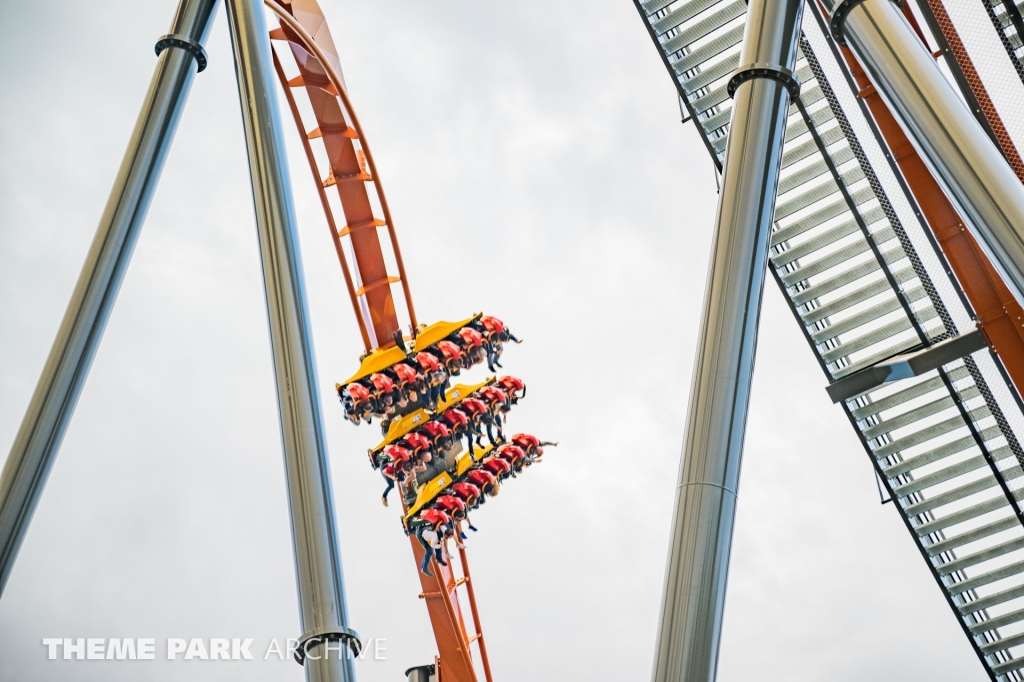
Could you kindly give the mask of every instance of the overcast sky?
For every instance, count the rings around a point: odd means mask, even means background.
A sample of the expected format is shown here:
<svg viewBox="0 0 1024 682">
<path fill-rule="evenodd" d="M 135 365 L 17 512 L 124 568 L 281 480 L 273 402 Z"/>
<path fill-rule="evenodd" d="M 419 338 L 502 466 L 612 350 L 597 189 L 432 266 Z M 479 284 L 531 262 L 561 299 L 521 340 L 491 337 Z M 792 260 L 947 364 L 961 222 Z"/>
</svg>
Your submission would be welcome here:
<svg viewBox="0 0 1024 682">
<path fill-rule="evenodd" d="M 681 126 L 673 86 L 630 0 L 480 2 L 467 0 L 323 0 L 350 91 L 388 195 L 421 321 L 460 319 L 480 309 L 503 318 L 525 343 L 506 352 L 506 368 L 529 383 L 529 396 L 512 414 L 509 426 L 562 444 L 476 515 L 469 551 L 495 680 L 646 680 L 650 676 L 677 468 L 717 195 L 710 158 L 691 126 Z M 0 680 L 300 680 L 303 671 L 292 661 L 261 660 L 270 641 L 300 635 L 279 432 L 249 178 L 225 17 L 220 11 L 209 40 L 210 67 L 197 78 L 147 221 L 83 395 L 0 605 Z M 893 507 L 881 506 L 868 459 L 843 414 L 825 397 L 825 379 L 773 283 L 765 296 L 718 679 L 724 682 L 985 679 L 981 668 Z M 13 440 L 83 261 L 154 67 L 153 43 L 170 25 L 173 1 L 0 2 L 0 457 Z M 363 682 L 399 682 L 406 667 L 431 662 L 436 650 L 397 509 L 380 506 L 381 481 L 364 456 L 377 430 L 345 423 L 332 387 L 356 368 L 360 339 L 301 148 L 288 130 L 352 628 L 384 647 L 383 659 L 356 663 Z M 255 661 L 48 662 L 43 637 L 154 637 L 162 644 L 167 637 L 253 637 Z"/>
</svg>

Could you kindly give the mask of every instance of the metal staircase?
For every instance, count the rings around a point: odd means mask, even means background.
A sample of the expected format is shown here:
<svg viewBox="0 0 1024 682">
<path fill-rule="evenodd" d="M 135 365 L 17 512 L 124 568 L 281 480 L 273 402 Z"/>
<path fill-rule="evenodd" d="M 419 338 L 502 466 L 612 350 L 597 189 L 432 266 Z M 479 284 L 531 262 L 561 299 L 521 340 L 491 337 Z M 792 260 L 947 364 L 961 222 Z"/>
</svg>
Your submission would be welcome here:
<svg viewBox="0 0 1024 682">
<path fill-rule="evenodd" d="M 831 384 L 897 356 L 925 349 L 969 331 L 972 313 L 923 227 L 902 223 L 886 191 L 905 200 L 897 182 L 879 180 L 808 38 L 803 38 L 797 68 L 802 93 L 790 110 L 770 255 L 773 274 Z M 992 680 L 1024 680 L 1024 519 L 1018 502 L 1024 498 L 1024 453 L 1019 442 L 1021 412 L 1013 389 L 999 372 L 998 362 L 985 350 L 954 359 L 921 375 L 877 386 L 840 401 L 878 474 L 968 638 Z M 679 97 L 719 169 L 723 163 L 732 105 L 725 85 L 738 64 L 746 5 L 743 0 L 634 0 L 677 88 Z M 803 28 L 820 44 L 827 39 L 808 8 Z"/>
</svg>

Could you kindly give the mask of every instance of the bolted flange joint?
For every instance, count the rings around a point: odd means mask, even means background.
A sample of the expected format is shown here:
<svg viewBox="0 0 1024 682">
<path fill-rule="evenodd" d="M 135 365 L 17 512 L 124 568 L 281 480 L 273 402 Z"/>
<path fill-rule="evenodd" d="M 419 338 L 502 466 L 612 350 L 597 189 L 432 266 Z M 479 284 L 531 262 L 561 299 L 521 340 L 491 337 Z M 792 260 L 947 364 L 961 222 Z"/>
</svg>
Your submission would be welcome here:
<svg viewBox="0 0 1024 682">
<path fill-rule="evenodd" d="M 208 61 L 206 52 L 200 44 L 183 35 L 175 34 L 169 34 L 161 37 L 155 44 L 155 50 L 157 57 L 166 49 L 170 47 L 174 47 L 183 49 L 192 54 L 196 61 L 198 67 L 197 72 L 202 72 L 207 67 Z"/>
<path fill-rule="evenodd" d="M 306 633 L 300 638 L 294 652 L 294 657 L 297 663 L 303 666 L 309 647 L 325 642 L 340 641 L 346 642 L 353 656 L 358 656 L 362 649 L 362 644 L 356 631 L 350 628 L 342 626 L 327 626 Z"/>
<path fill-rule="evenodd" d="M 757 78 L 764 78 L 778 81 L 786 87 L 792 99 L 796 99 L 799 95 L 800 89 L 800 83 L 794 72 L 787 68 L 780 65 L 767 63 L 753 63 L 738 68 L 731 77 L 727 85 L 727 91 L 730 97 L 734 97 L 736 90 L 741 83 Z"/>
<path fill-rule="evenodd" d="M 847 44 L 844 32 L 846 19 L 852 10 L 858 5 L 866 0 L 841 0 L 832 11 L 829 21 L 829 32 L 834 41 L 845 48 Z M 902 0 L 889 0 L 894 4 L 902 8 Z"/>
</svg>

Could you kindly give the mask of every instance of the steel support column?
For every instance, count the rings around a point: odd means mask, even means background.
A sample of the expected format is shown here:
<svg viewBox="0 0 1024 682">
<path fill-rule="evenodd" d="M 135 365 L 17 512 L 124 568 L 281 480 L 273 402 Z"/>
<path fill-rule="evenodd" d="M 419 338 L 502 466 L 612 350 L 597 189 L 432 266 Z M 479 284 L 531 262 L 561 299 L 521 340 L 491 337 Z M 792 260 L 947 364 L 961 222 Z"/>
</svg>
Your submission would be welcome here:
<svg viewBox="0 0 1024 682">
<path fill-rule="evenodd" d="M 711 682 L 716 674 L 740 468 L 763 287 L 768 261 L 769 241 L 791 95 L 798 87 L 793 76 L 802 5 L 801 0 L 750 0 L 739 66 L 730 83 L 734 98 L 700 338 L 691 391 L 688 420 L 677 491 L 653 678 L 654 682 Z"/>
<path fill-rule="evenodd" d="M 207 64 L 202 47 L 218 0 L 181 0 L 168 36 L 156 43 L 160 57 L 97 231 L 40 378 L 0 476 L 0 589 L 2 593 L 79 397 L 129 263 L 195 74 Z"/>
<path fill-rule="evenodd" d="M 863 66 L 871 82 L 897 119 L 910 140 L 1014 294 L 1018 301 L 1024 302 L 1024 188 L 1003 156 L 946 79 L 899 9 L 888 0 L 823 0 L 832 15 L 831 30 L 836 40 L 849 46 Z"/>
<path fill-rule="evenodd" d="M 324 436 L 305 287 L 279 109 L 276 100 L 270 43 L 261 0 L 226 0 L 249 160 L 277 389 L 300 608 L 302 634 L 298 655 L 310 682 L 347 682 L 355 679 L 352 659 L 347 653 L 360 647 L 355 633 L 347 627 L 347 615 L 326 445 Z M 341 647 L 325 647 L 328 641 L 343 641 Z"/>
</svg>

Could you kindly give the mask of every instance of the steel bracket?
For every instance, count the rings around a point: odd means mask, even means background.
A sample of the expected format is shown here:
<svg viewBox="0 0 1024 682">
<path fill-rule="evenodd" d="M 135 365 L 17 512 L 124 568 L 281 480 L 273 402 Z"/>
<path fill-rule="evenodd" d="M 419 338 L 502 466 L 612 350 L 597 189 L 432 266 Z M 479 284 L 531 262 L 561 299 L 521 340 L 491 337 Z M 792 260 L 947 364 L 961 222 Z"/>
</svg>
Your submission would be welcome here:
<svg viewBox="0 0 1024 682">
<path fill-rule="evenodd" d="M 924 349 L 900 355 L 878 363 L 836 381 L 825 388 L 833 403 L 837 403 L 852 398 L 889 382 L 921 375 L 961 358 L 988 347 L 987 341 L 979 328 L 942 341 Z"/>
<path fill-rule="evenodd" d="M 356 631 L 347 627 L 336 625 L 332 626 L 326 626 L 305 633 L 299 640 L 293 655 L 297 663 L 303 666 L 307 654 L 307 650 L 309 646 L 329 641 L 345 641 L 348 645 L 354 656 L 358 656 L 362 649 L 362 644 Z"/>
<path fill-rule="evenodd" d="M 789 69 L 780 65 L 767 63 L 752 63 L 738 68 L 731 77 L 727 85 L 727 91 L 730 97 L 734 97 L 736 89 L 742 83 L 755 78 L 765 78 L 777 81 L 783 84 L 789 92 L 792 99 L 796 99 L 800 92 L 800 83 L 795 73 Z"/>
<path fill-rule="evenodd" d="M 836 43 L 844 47 L 848 46 L 844 34 L 845 22 L 850 12 L 858 5 L 866 0 L 841 0 L 833 10 L 829 20 L 829 32 Z M 902 0 L 889 0 L 894 4 L 901 8 L 903 5 Z"/>
<path fill-rule="evenodd" d="M 196 61 L 198 67 L 197 72 L 203 72 L 207 66 L 208 62 L 207 55 L 203 47 L 197 42 L 192 40 L 186 36 L 178 34 L 168 34 L 161 37 L 155 44 L 155 52 L 158 57 L 166 49 L 170 47 L 175 47 L 183 49 L 192 54 Z"/>
</svg>

